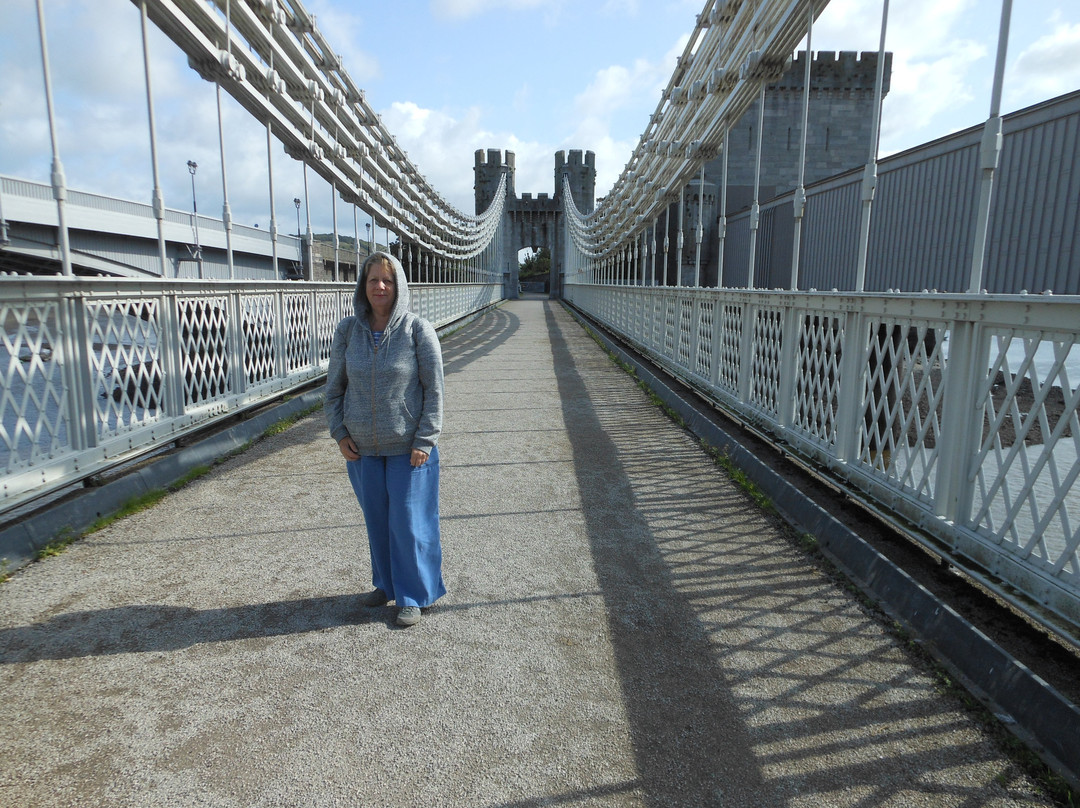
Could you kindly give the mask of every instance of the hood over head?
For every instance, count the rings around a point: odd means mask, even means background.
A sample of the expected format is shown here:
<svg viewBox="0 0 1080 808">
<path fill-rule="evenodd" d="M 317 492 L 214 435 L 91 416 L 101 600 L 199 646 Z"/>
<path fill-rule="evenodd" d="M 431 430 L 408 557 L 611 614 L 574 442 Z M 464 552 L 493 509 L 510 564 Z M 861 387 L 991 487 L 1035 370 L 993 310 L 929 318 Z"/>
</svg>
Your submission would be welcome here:
<svg viewBox="0 0 1080 808">
<path fill-rule="evenodd" d="M 364 262 L 358 278 L 353 300 L 354 312 L 364 323 L 369 323 L 370 307 L 366 294 L 366 283 L 370 267 L 376 264 L 384 262 L 391 266 L 395 277 L 396 297 L 387 327 L 388 329 L 395 325 L 408 310 L 410 302 L 410 294 L 405 273 L 402 265 L 398 259 L 387 252 L 378 251 L 371 254 Z"/>
</svg>

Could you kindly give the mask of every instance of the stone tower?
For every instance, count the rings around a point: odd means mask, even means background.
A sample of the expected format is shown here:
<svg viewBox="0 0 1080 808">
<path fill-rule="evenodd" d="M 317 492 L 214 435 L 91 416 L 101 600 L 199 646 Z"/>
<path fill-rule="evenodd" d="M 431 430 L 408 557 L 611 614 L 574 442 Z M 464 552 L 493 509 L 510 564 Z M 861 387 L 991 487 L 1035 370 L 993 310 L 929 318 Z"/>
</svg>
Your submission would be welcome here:
<svg viewBox="0 0 1080 808">
<path fill-rule="evenodd" d="M 560 151 L 555 155 L 554 194 L 540 193 L 534 198 L 532 193 L 523 193 L 519 198 L 515 190 L 516 159 L 513 151 L 504 153 L 499 148 L 475 151 L 474 168 L 474 193 L 475 213 L 479 215 L 488 209 L 495 196 L 501 176 L 507 176 L 506 214 L 504 244 L 508 265 L 504 272 L 506 297 L 517 297 L 517 253 L 524 248 L 548 248 L 552 257 L 552 267 L 548 285 L 551 296 L 560 295 L 564 246 L 561 218 L 564 214 L 562 199 L 563 177 L 568 179 L 575 204 L 581 213 L 592 212 L 595 202 L 595 154 L 591 151 L 571 150 L 567 153 Z"/>
<path fill-rule="evenodd" d="M 812 59 L 805 178 L 806 185 L 864 165 L 870 155 L 874 90 L 878 60 L 877 52 L 819 52 Z M 761 203 L 797 188 L 802 127 L 806 52 L 799 52 L 781 78 L 766 87 L 759 198 Z M 704 189 L 696 177 L 683 190 L 684 248 L 680 256 L 671 255 L 667 284 L 676 283 L 675 267 L 679 265 L 683 284 L 692 284 L 696 253 L 695 229 L 700 215 L 705 229 L 702 246 L 702 286 L 717 286 L 718 248 L 718 228 L 724 162 L 719 158 L 706 163 Z M 727 215 L 749 208 L 754 198 L 754 192 L 759 106 L 755 102 L 728 133 Z M 673 205 L 670 212 L 669 236 L 674 254 L 676 244 L 678 207 Z M 887 52 L 883 78 L 883 95 L 888 92 L 892 55 Z"/>
<path fill-rule="evenodd" d="M 570 150 L 568 161 L 564 152 L 557 152 L 555 156 L 555 197 L 561 197 L 564 176 L 568 178 L 572 197 L 579 211 L 584 214 L 590 213 L 595 205 L 595 153 L 587 150 L 583 156 L 581 150 Z"/>
<path fill-rule="evenodd" d="M 515 156 L 513 152 L 506 152 L 506 163 L 502 162 L 502 151 L 498 149 L 488 149 L 486 153 L 481 148 L 475 151 L 474 166 L 474 186 L 475 214 L 478 215 L 487 210 L 495 196 L 502 175 L 507 174 L 507 200 L 515 196 Z"/>
</svg>

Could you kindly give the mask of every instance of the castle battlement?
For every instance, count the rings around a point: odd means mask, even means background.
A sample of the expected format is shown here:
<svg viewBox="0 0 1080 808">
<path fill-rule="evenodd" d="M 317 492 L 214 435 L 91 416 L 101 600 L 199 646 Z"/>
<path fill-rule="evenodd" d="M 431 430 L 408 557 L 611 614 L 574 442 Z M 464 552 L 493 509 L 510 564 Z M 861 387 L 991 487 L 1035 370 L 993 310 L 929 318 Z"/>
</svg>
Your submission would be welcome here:
<svg viewBox="0 0 1080 808">
<path fill-rule="evenodd" d="M 513 168 L 515 164 L 515 154 L 511 151 L 506 151 L 505 156 L 505 164 L 503 160 L 503 153 L 501 149 L 476 149 L 474 157 L 474 167 L 485 166 L 489 168 L 499 169 L 505 167 Z"/>
<path fill-rule="evenodd" d="M 558 151 L 555 156 L 557 174 L 563 167 L 576 168 L 586 168 L 595 169 L 595 153 L 591 151 L 573 150 L 568 151 L 570 152 Z"/>
<path fill-rule="evenodd" d="M 866 52 L 844 51 L 839 52 L 821 51 L 813 56 L 811 64 L 811 89 L 834 91 L 840 90 L 873 91 L 877 72 L 878 52 Z M 805 67 L 806 51 L 800 51 L 795 55 L 790 66 L 779 80 L 768 86 L 767 90 L 803 90 L 805 82 Z M 885 53 L 885 71 L 883 79 L 883 92 L 888 92 L 891 71 L 892 53 Z"/>
</svg>

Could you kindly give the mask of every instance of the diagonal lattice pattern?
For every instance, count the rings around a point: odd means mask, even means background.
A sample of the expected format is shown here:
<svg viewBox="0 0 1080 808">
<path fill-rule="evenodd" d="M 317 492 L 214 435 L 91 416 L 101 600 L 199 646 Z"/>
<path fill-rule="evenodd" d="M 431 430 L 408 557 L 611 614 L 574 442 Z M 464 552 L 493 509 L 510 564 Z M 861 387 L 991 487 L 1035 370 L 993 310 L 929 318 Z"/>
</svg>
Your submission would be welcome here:
<svg viewBox="0 0 1080 808">
<path fill-rule="evenodd" d="M 163 444 L 208 422 L 315 379 L 324 371 L 335 325 L 352 309 L 352 289 L 343 286 L 256 283 L 202 284 L 162 281 L 150 285 L 125 280 L 0 278 L 0 477 L 0 507 L 12 508 Z M 416 306 L 439 328 L 501 299 L 501 285 L 472 283 L 465 286 L 420 287 L 415 296 Z"/>
<path fill-rule="evenodd" d="M 287 294 L 282 297 L 285 331 L 285 351 L 287 371 L 291 372 L 310 364 L 312 348 L 311 305 L 311 296 L 307 294 Z"/>
<path fill-rule="evenodd" d="M 160 303 L 158 299 L 121 300 L 92 300 L 87 303 L 85 311 L 88 340 L 91 389 L 94 395 L 95 420 L 100 438 L 154 422 L 162 416 L 164 371 L 160 351 Z"/>
<path fill-rule="evenodd" d="M 918 527 L 914 534 L 938 551 L 947 546 L 958 565 L 976 564 L 998 579 L 1007 597 L 1019 592 L 1073 624 L 1080 623 L 1080 335 L 1072 327 L 1080 318 L 1076 301 L 1059 299 L 978 301 L 926 294 L 903 298 L 761 293 L 749 299 L 741 292 L 717 290 L 713 300 L 694 290 L 640 288 L 633 304 L 654 313 L 637 334 L 624 334 L 631 342 L 646 344 L 670 373 L 687 377 L 674 352 L 679 343 L 678 316 L 689 307 L 698 307 L 702 323 L 721 317 L 721 331 L 711 324 L 713 375 L 703 386 L 717 403 L 770 432 L 808 458 L 832 470 L 854 491 L 862 491 L 870 502 Z M 602 311 L 608 324 L 618 321 L 611 294 L 599 286 L 570 284 L 567 289 L 574 303 L 587 311 Z M 655 346 L 654 334 L 662 337 L 664 351 Z M 1043 330 L 1027 324 L 1045 322 Z M 635 297 L 622 286 L 620 295 Z"/>
<path fill-rule="evenodd" d="M 710 377 L 714 359 L 712 355 L 714 328 L 720 327 L 715 321 L 716 305 L 710 301 L 701 301 L 700 306 L 700 316 L 696 325 L 696 347 L 692 371 L 694 375 L 707 381 Z"/>
<path fill-rule="evenodd" d="M 859 458 L 877 473 L 889 478 L 892 483 L 929 502 L 934 498 L 935 474 L 938 463 L 947 359 L 943 348 L 948 344 L 948 331 L 939 325 L 913 322 L 871 321 L 868 327 L 867 352 L 863 392 L 864 416 L 861 424 Z"/>
<path fill-rule="evenodd" d="M 346 295 L 336 292 L 316 293 L 315 301 L 316 331 L 315 335 L 316 343 L 317 361 L 321 363 L 329 360 L 330 350 L 333 335 L 337 324 L 345 315 Z"/>
<path fill-rule="evenodd" d="M 674 356 L 678 339 L 678 300 L 665 297 L 664 302 L 663 337 L 662 351 L 664 356 L 670 357 Z"/>
<path fill-rule="evenodd" d="M 781 310 L 763 308 L 755 312 L 752 337 L 751 380 L 750 402 L 758 408 L 776 416 L 778 408 L 784 316 Z"/>
<path fill-rule="evenodd" d="M 681 368 L 688 370 L 692 369 L 691 347 L 693 336 L 693 303 L 689 300 L 681 300 L 676 303 L 678 307 L 677 324 L 678 346 L 676 361 Z"/>
<path fill-rule="evenodd" d="M 0 304 L 0 322 L 4 323 L 0 337 L 0 467 L 10 472 L 33 465 L 36 460 L 49 457 L 68 446 L 67 420 L 68 416 L 60 348 L 59 312 L 60 302 L 52 301 L 23 306 Z"/>
<path fill-rule="evenodd" d="M 1080 580 L 1080 503 L 1072 494 L 1080 469 L 1080 388 L 1075 369 L 1080 358 L 1080 349 L 1074 335 L 1003 330 L 991 335 L 990 369 L 978 393 L 983 419 L 980 440 L 976 455 L 975 488 L 971 524 L 989 534 L 1016 555 L 1067 579 Z"/>
<path fill-rule="evenodd" d="M 222 297 L 178 298 L 177 304 L 180 344 L 180 363 L 183 379 L 185 405 L 198 406 L 213 401 L 232 392 L 229 355 L 229 319 L 227 301 Z"/>
<path fill-rule="evenodd" d="M 836 442 L 836 422 L 841 384 L 840 373 L 844 327 L 842 318 L 819 312 L 805 314 L 800 320 L 797 346 L 794 415 L 794 424 L 812 438 L 826 445 Z"/>
<path fill-rule="evenodd" d="M 254 385 L 267 381 L 274 376 L 276 358 L 274 340 L 274 331 L 276 322 L 274 300 L 272 295 L 253 294 L 241 296 L 242 316 L 241 325 L 244 337 L 244 367 L 248 383 Z"/>
<path fill-rule="evenodd" d="M 717 372 L 717 382 L 721 388 L 732 394 L 737 393 L 740 367 L 740 349 L 742 329 L 742 306 L 725 303 L 719 305 L 721 316 L 721 328 L 719 356 L 715 358 L 719 365 Z"/>
</svg>

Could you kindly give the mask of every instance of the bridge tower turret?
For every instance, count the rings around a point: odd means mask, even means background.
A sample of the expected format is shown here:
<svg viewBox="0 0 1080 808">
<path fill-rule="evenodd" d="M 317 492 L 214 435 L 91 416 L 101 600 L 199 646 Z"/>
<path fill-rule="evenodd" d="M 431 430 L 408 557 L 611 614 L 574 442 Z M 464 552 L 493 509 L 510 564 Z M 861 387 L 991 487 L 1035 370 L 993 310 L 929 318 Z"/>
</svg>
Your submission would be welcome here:
<svg viewBox="0 0 1080 808">
<path fill-rule="evenodd" d="M 556 199 L 561 198 L 564 175 L 568 178 L 573 199 L 580 213 L 591 213 L 595 205 L 595 155 L 593 151 L 584 151 L 584 158 L 581 150 L 569 150 L 569 159 L 563 150 L 555 154 L 555 183 L 554 190 Z"/>
<path fill-rule="evenodd" d="M 503 152 L 498 149 L 488 149 L 485 155 L 484 149 L 477 149 L 475 155 L 474 172 L 475 176 L 474 185 L 475 214 L 478 215 L 487 210 L 494 198 L 502 175 L 507 174 L 507 200 L 516 198 L 515 185 L 515 152 L 507 151 L 503 163 Z"/>
</svg>

